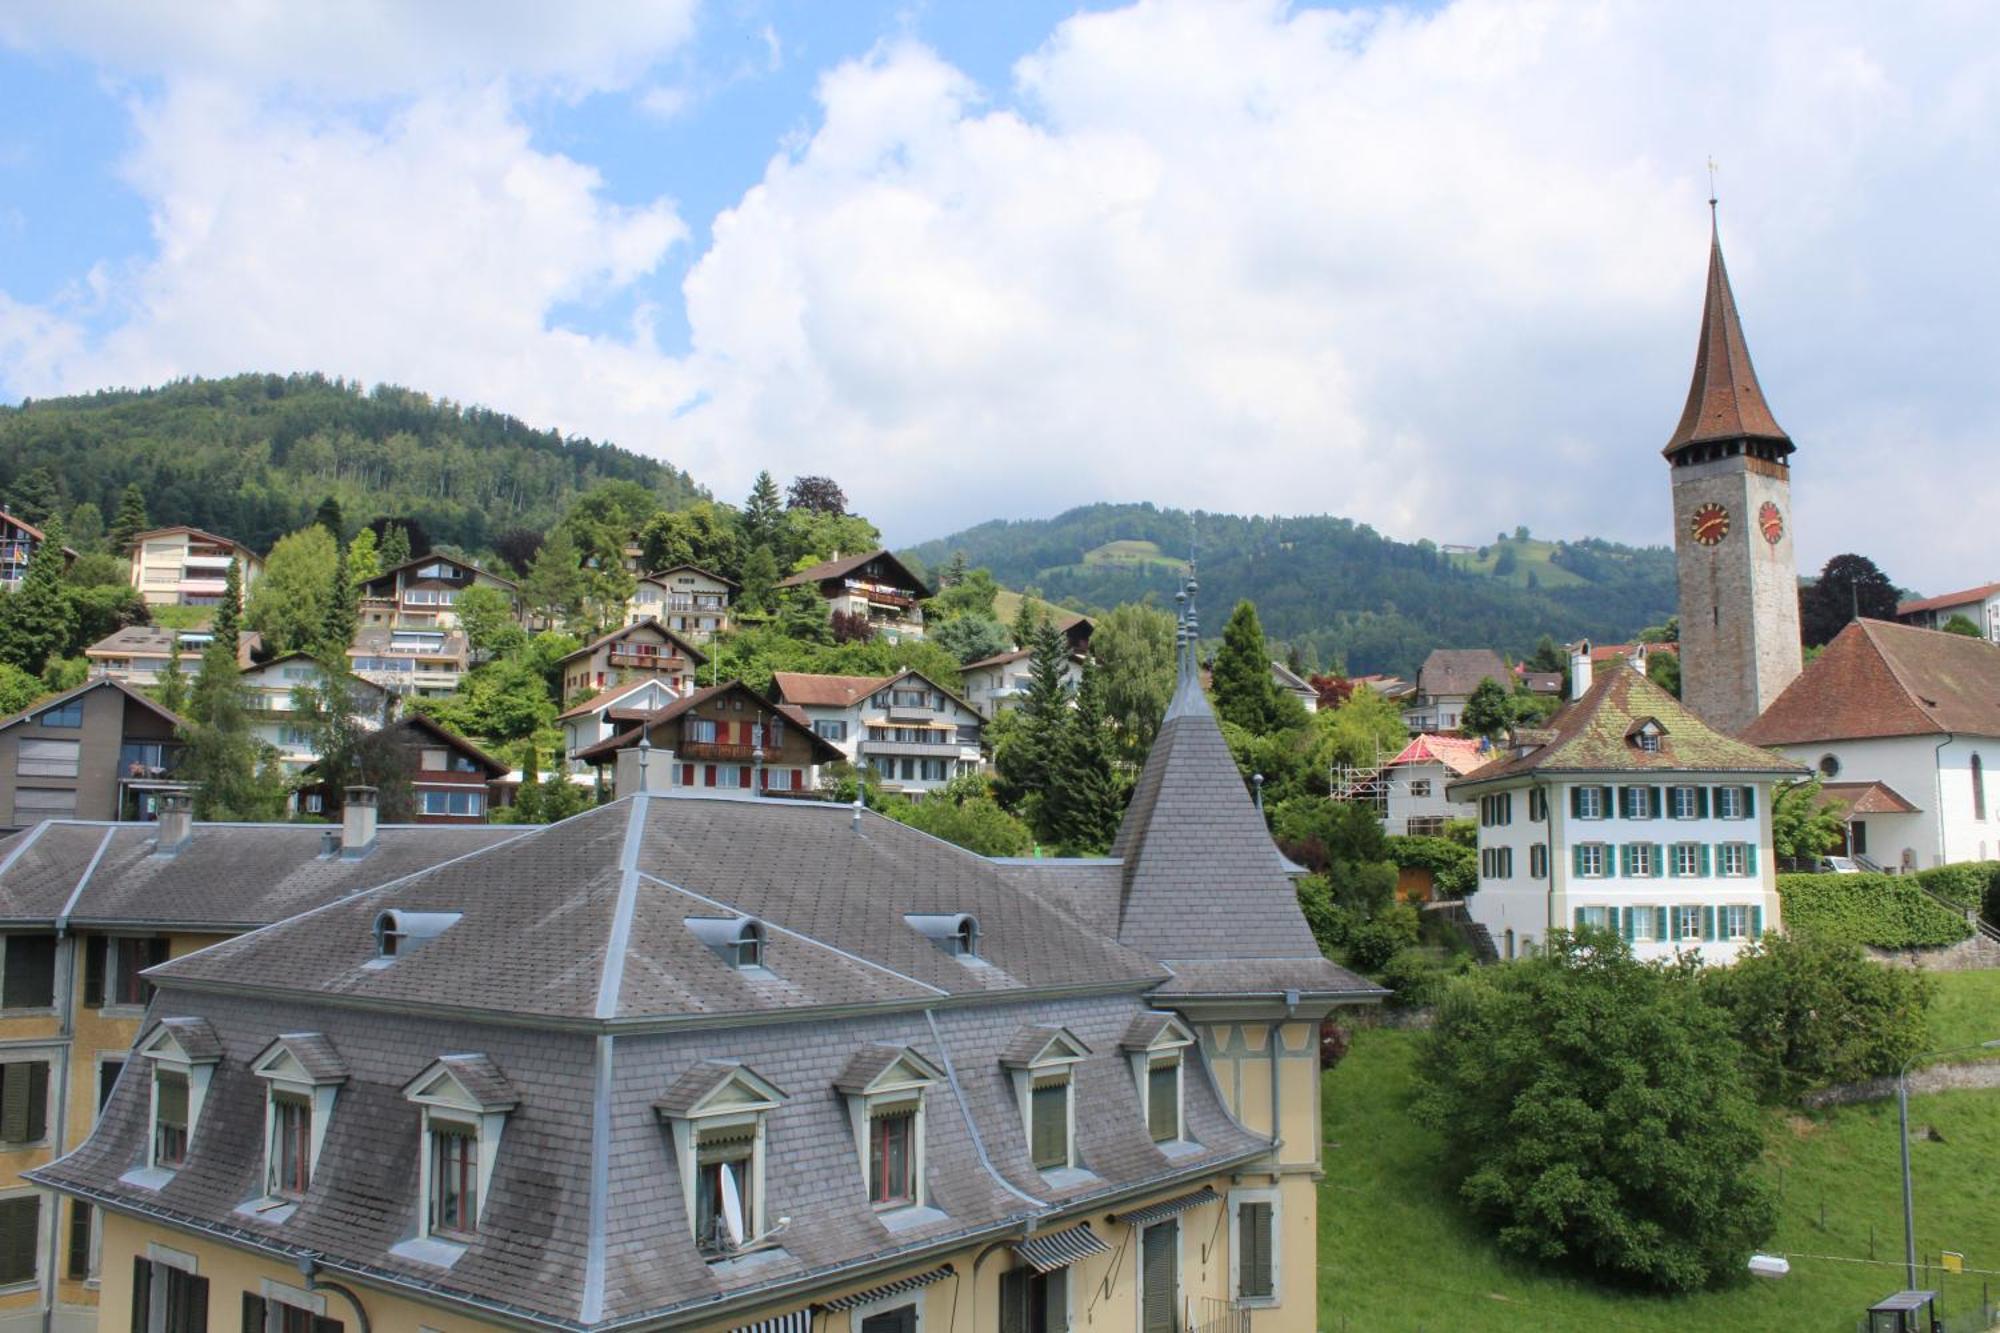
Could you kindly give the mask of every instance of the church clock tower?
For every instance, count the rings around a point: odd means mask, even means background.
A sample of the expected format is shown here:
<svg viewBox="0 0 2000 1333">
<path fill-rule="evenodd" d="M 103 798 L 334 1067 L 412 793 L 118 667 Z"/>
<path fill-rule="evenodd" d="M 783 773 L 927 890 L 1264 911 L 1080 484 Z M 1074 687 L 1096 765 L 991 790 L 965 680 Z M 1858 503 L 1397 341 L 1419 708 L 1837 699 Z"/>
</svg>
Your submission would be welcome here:
<svg viewBox="0 0 2000 1333">
<path fill-rule="evenodd" d="M 1795 447 L 1771 413 L 1753 369 L 1714 225 L 1705 302 L 1691 388 L 1678 427 L 1663 451 L 1671 466 L 1679 597 L 1682 697 L 1707 723 L 1729 734 L 1738 731 L 1763 712 L 1802 670 L 1796 572 L 1789 491 L 1790 459 Z"/>
</svg>

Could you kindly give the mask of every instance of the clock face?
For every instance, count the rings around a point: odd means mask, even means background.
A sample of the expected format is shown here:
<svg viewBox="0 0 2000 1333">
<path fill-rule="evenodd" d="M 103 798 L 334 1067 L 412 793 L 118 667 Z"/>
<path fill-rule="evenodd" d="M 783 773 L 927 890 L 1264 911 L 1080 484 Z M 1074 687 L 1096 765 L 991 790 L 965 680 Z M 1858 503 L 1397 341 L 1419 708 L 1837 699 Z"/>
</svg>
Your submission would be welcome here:
<svg viewBox="0 0 2000 1333">
<path fill-rule="evenodd" d="M 1767 501 L 1760 507 L 1758 520 L 1760 530 L 1766 542 L 1772 545 L 1778 544 L 1784 535 L 1784 521 L 1779 507 L 1773 502 Z"/>
<path fill-rule="evenodd" d="M 1691 536 L 1700 544 L 1714 546 L 1724 539 L 1729 532 L 1730 522 L 1728 511 L 1720 504 L 1710 503 L 1703 505 L 1693 512 L 1690 527 Z"/>
</svg>

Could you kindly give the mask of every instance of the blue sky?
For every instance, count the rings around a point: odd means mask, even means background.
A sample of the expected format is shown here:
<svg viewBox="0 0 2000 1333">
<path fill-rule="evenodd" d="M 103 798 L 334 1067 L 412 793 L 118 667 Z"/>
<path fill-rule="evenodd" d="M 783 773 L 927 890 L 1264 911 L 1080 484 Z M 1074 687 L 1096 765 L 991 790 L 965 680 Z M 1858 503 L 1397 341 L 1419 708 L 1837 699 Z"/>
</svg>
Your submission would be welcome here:
<svg viewBox="0 0 2000 1333">
<path fill-rule="evenodd" d="M 1987 232 L 2000 206 L 2000 10 L 1968 4 L 1892 12 L 1860 0 L 1756 6 L 1473 0 L 1405 8 L 1222 0 L 893 4 L 767 0 L 249 0 L 227 7 L 26 0 L 0 9 L 0 399 L 198 375 L 306 370 L 398 383 L 667 457 L 729 499 L 759 470 L 833 473 L 895 543 L 1102 500 L 1146 500 L 1240 512 L 1345 514 L 1398 536 L 1472 542 L 1524 522 L 1539 533 L 1669 541 L 1667 486 L 1658 452 L 1685 395 L 1707 249 L 1706 158 L 1720 160 L 1723 237 L 1765 391 L 1798 445 L 1794 526 L 1808 567 L 1844 549 L 1872 553 L 1902 583 L 1932 592 L 2000 577 L 1981 515 L 2000 497 L 2000 402 L 1989 389 L 2000 289 Z"/>
</svg>

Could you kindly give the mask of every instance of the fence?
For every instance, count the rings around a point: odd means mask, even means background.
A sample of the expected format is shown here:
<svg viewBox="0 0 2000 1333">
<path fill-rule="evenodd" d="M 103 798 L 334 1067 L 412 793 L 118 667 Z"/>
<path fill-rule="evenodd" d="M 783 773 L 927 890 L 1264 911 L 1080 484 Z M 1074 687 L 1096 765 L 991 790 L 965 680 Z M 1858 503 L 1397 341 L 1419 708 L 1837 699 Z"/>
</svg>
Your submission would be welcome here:
<svg viewBox="0 0 2000 1333">
<path fill-rule="evenodd" d="M 1230 1301 L 1209 1297 L 1199 1297 L 1190 1302 L 1188 1326 L 1189 1333 L 1250 1333 L 1250 1315 L 1248 1310 L 1237 1306 Z"/>
</svg>

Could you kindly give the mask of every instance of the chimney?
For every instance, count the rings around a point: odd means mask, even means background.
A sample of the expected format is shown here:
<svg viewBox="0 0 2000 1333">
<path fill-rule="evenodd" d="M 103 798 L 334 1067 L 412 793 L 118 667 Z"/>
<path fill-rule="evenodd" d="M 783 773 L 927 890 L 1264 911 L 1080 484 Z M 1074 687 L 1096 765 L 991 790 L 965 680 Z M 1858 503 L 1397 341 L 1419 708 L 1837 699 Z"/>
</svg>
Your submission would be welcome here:
<svg viewBox="0 0 2000 1333">
<path fill-rule="evenodd" d="M 1586 639 L 1578 642 L 1572 649 L 1570 661 L 1570 698 L 1574 700 L 1582 698 L 1592 686 L 1592 644 Z"/>
<path fill-rule="evenodd" d="M 619 799 L 640 794 L 666 794 L 672 785 L 673 751 L 654 748 L 647 737 L 642 734 L 641 742 L 618 752 L 614 777 L 614 797 Z"/>
<path fill-rule="evenodd" d="M 341 853 L 344 859 L 358 859 L 372 850 L 377 839 L 379 789 L 373 786 L 356 785 L 345 788 L 345 802 L 342 812 L 342 830 Z"/>
<path fill-rule="evenodd" d="M 156 852 L 165 855 L 175 854 L 190 842 L 192 834 L 192 796 L 186 791 L 168 791 L 160 794 L 158 809 Z"/>
</svg>

